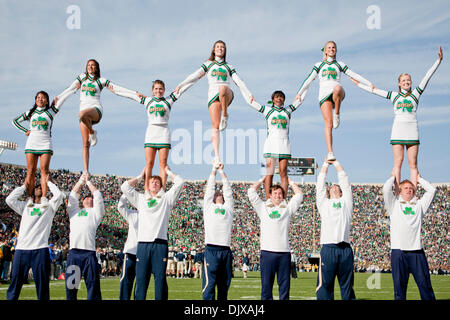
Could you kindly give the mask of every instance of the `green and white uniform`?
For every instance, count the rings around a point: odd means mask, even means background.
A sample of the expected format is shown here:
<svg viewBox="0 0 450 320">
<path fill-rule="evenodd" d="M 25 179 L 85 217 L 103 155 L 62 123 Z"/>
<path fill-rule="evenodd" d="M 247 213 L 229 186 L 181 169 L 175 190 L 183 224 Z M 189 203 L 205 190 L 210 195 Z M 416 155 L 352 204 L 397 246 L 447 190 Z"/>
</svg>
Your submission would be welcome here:
<svg viewBox="0 0 450 320">
<path fill-rule="evenodd" d="M 217 58 L 213 61 L 209 60 L 202 64 L 200 68 L 190 75 L 183 81 L 178 86 L 183 87 L 184 91 L 188 89 L 206 74 L 207 76 L 209 86 L 208 95 L 208 107 L 214 102 L 219 99 L 219 90 L 220 86 L 225 86 L 230 87 L 230 77 L 240 89 L 244 97 L 250 96 L 248 89 L 243 81 L 238 76 L 234 67 L 223 60 Z"/>
<path fill-rule="evenodd" d="M 287 107 L 282 106 L 278 107 L 274 105 L 262 106 L 254 100 L 250 105 L 265 116 L 267 133 L 266 139 L 263 150 L 265 158 L 291 159 L 291 147 L 289 139 L 289 130 L 291 114 L 293 112 L 299 107 L 301 101 L 297 100 L 295 102 Z"/>
<path fill-rule="evenodd" d="M 394 106 L 394 112 L 395 116 L 391 134 L 390 144 L 415 145 L 420 143 L 417 117 L 416 113 L 420 97 L 427 85 L 432 75 L 433 75 L 440 63 L 439 58 L 430 69 L 422 80 L 418 87 L 409 92 L 402 90 L 400 92 L 390 91 L 386 91 L 378 89 L 373 89 L 360 83 L 358 86 L 363 89 L 379 96 L 390 100 Z"/>
<path fill-rule="evenodd" d="M 95 108 L 99 114 L 101 120 L 103 109 L 100 100 L 101 91 L 106 87 L 112 83 L 108 80 L 101 77 L 94 80 L 93 76 L 89 74 L 82 73 L 75 79 L 73 83 L 58 96 L 58 100 L 62 100 L 61 104 L 66 99 L 77 91 L 77 85 L 80 84 L 80 111 L 87 110 L 85 109 Z"/>
<path fill-rule="evenodd" d="M 146 109 L 148 120 L 148 124 L 145 137 L 145 147 L 158 148 L 171 148 L 170 137 L 170 132 L 168 124 L 172 104 L 177 100 L 181 94 L 172 93 L 166 98 L 162 97 L 160 98 L 152 97 L 140 98 L 135 91 L 130 90 L 116 85 L 114 85 L 113 89 L 116 94 L 122 96 L 132 99 L 144 105 Z"/>
<path fill-rule="evenodd" d="M 320 106 L 326 101 L 332 97 L 332 94 L 335 87 L 340 84 L 341 73 L 344 73 L 349 76 L 366 85 L 371 86 L 372 84 L 367 80 L 361 76 L 350 70 L 348 66 L 344 63 L 340 61 L 339 62 L 329 57 L 325 60 L 324 60 L 315 64 L 312 70 L 302 84 L 299 90 L 298 89 L 298 94 L 303 94 L 304 91 L 308 89 L 312 81 L 319 75 L 319 96 L 318 98 Z"/>
<path fill-rule="evenodd" d="M 59 110 L 57 107 L 41 108 L 36 108 L 29 118 L 28 116 L 28 112 L 23 113 L 14 119 L 12 122 L 15 127 L 24 132 L 30 131 L 25 148 L 25 153 L 42 154 L 53 154 L 51 131 L 54 117 Z M 20 124 L 24 121 L 29 121 L 30 125 L 28 130 Z"/>
</svg>

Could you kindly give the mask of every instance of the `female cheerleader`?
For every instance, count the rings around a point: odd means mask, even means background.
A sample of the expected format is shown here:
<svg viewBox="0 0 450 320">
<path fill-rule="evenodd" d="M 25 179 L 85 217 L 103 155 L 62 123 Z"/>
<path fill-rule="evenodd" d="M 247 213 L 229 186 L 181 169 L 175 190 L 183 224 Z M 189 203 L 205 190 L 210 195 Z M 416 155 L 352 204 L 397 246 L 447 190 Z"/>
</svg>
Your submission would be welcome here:
<svg viewBox="0 0 450 320">
<path fill-rule="evenodd" d="M 332 143 L 332 128 L 337 129 L 340 122 L 340 106 L 345 96 L 345 92 L 340 83 L 341 72 L 369 86 L 373 86 L 370 82 L 359 75 L 350 70 L 345 63 L 336 60 L 337 47 L 335 41 L 328 41 L 322 50 L 324 54 L 323 61 L 316 63 L 311 72 L 303 82 L 298 92 L 296 99 L 299 99 L 303 93 L 310 85 L 313 80 L 319 75 L 319 104 L 325 124 L 325 140 L 328 151 L 327 160 L 332 162 L 336 159 L 333 152 Z"/>
<path fill-rule="evenodd" d="M 226 62 L 226 43 L 220 40 L 214 43 L 209 59 L 196 71 L 190 75 L 176 87 L 175 92 L 179 93 L 181 89 L 186 90 L 206 74 L 208 79 L 209 88 L 208 95 L 208 105 L 212 126 L 212 130 L 211 139 L 215 156 L 213 163 L 217 169 L 220 164 L 219 150 L 220 140 L 220 136 L 219 131 L 226 129 L 228 118 L 228 108 L 234 98 L 234 94 L 229 85 L 229 78 L 231 77 L 235 83 L 240 89 L 245 99 L 249 99 L 253 102 L 253 98 L 249 92 L 244 82 L 238 76 L 235 69 L 231 65 Z"/>
<path fill-rule="evenodd" d="M 410 176 L 411 182 L 417 185 L 418 175 L 417 161 L 419 145 L 419 138 L 418 123 L 416 113 L 420 97 L 427 85 L 430 79 L 443 59 L 443 54 L 441 46 L 438 52 L 438 58 L 417 87 L 412 90 L 412 83 L 411 76 L 406 73 L 402 73 L 398 78 L 398 92 L 392 91 L 386 91 L 366 86 L 355 79 L 352 79 L 360 88 L 384 98 L 390 99 L 394 106 L 394 121 L 391 133 L 391 138 L 390 142 L 393 148 L 394 166 L 392 173 L 395 178 L 395 188 L 397 192 L 400 181 L 401 173 L 401 168 L 404 157 L 404 149 L 406 148 L 410 170 Z"/>
<path fill-rule="evenodd" d="M 287 167 L 288 161 L 291 157 L 291 147 L 289 139 L 289 128 L 291 115 L 299 106 L 306 93 L 306 89 L 300 99 L 296 99 L 290 106 L 284 108 L 285 94 L 281 91 L 276 91 L 272 94 L 271 99 L 272 104 L 267 106 L 262 106 L 254 100 L 250 104 L 253 108 L 264 115 L 266 120 L 267 137 L 264 146 L 264 155 L 266 162 L 267 173 L 264 179 L 264 184 L 267 201 L 270 201 L 270 192 L 272 185 L 274 170 L 277 160 L 279 165 L 280 183 L 286 195 L 287 193 L 288 184 Z"/>
<path fill-rule="evenodd" d="M 170 138 L 170 131 L 168 125 L 172 104 L 178 99 L 181 93 L 173 93 L 164 99 L 165 85 L 162 80 L 154 80 L 152 87 L 152 97 L 147 97 L 137 92 L 115 85 L 112 86 L 112 91 L 118 95 L 132 99 L 146 106 L 148 121 L 144 146 L 146 163 L 145 170 L 145 194 L 147 198 L 151 198 L 149 191 L 150 185 L 150 181 L 152 177 L 152 171 L 157 152 L 159 151 L 159 156 L 160 174 L 162 181 L 162 190 L 164 190 L 166 184 L 167 178 L 166 168 L 169 151 L 171 147 Z M 181 92 L 185 91 L 182 88 Z"/>
<path fill-rule="evenodd" d="M 112 83 L 108 80 L 101 77 L 99 64 L 95 59 L 90 59 L 87 63 L 85 73 L 81 73 L 70 86 L 54 99 L 54 104 L 61 99 L 60 105 L 72 94 L 81 88 L 80 93 L 80 110 L 79 114 L 80 124 L 80 128 L 83 145 L 82 157 L 83 161 L 84 172 L 89 172 L 89 149 L 97 144 L 97 132 L 93 129 L 93 125 L 98 124 L 102 118 L 103 110 L 100 100 L 100 96 L 102 89 L 106 87 L 110 90 Z"/>
<path fill-rule="evenodd" d="M 48 189 L 47 181 L 49 180 L 49 168 L 51 157 L 53 153 L 51 131 L 54 117 L 59 110 L 59 105 L 55 106 L 49 106 L 49 95 L 44 91 L 39 91 L 35 97 L 35 104 L 30 110 L 14 118 L 13 125 L 24 133 L 28 137 L 25 148 L 27 170 L 25 182 L 27 198 L 27 207 L 33 206 L 33 192 L 35 185 L 35 176 L 37 168 L 37 163 L 40 158 L 41 176 L 40 182 L 42 193 L 41 204 L 48 207 L 48 200 L 46 197 Z M 20 124 L 24 121 L 29 121 L 29 129 L 27 129 Z"/>
</svg>

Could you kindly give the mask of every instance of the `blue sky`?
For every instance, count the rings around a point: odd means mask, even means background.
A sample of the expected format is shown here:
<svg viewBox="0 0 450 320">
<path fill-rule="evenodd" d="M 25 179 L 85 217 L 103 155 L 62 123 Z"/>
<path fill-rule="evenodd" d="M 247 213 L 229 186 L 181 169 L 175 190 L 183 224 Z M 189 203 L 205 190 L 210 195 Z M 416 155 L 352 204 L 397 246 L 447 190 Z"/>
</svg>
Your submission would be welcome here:
<svg viewBox="0 0 450 320">
<path fill-rule="evenodd" d="M 338 59 L 382 89 L 396 90 L 398 75 L 403 72 L 411 73 L 413 84 L 417 85 L 436 59 L 439 45 L 444 49 L 444 60 L 421 97 L 418 114 L 421 143 L 419 153 L 419 171 L 432 182 L 450 182 L 450 129 L 450 66 L 449 62 L 450 16 L 450 1 L 323 1 L 319 2 L 287 1 L 227 1 L 221 7 L 211 6 L 211 1 L 66 1 L 22 2 L 1 0 L 0 5 L 0 36 L 2 58 L 0 62 L 0 94 L 1 100 L 0 139 L 17 142 L 20 148 L 15 152 L 5 151 L 0 157 L 1 162 L 25 165 L 24 147 L 27 137 L 12 126 L 11 119 L 32 107 L 37 90 L 46 90 L 52 98 L 66 88 L 84 68 L 89 57 L 100 61 L 102 76 L 120 85 L 151 95 L 151 80 L 162 79 L 166 84 L 167 94 L 207 59 L 214 41 L 221 39 L 227 43 L 227 58 L 260 103 L 265 103 L 274 90 L 283 89 L 290 103 L 302 82 L 322 55 L 320 50 L 326 41 L 335 40 L 338 46 Z M 389 101 L 362 91 L 343 74 L 342 84 L 347 94 L 341 109 L 341 125 L 334 133 L 334 151 L 353 182 L 381 183 L 388 177 L 392 168 L 392 151 L 389 140 L 393 117 L 393 108 Z M 143 143 L 147 120 L 143 106 L 105 90 L 101 97 L 104 110 L 103 120 L 97 126 L 99 142 L 91 151 L 91 174 L 137 175 L 145 165 Z M 209 158 L 202 155 L 211 151 L 209 137 L 210 120 L 207 110 L 207 80 L 203 78 L 177 101 L 172 108 L 170 127 L 174 139 L 169 164 L 174 171 L 189 179 L 206 179 L 210 170 Z M 322 118 L 317 101 L 318 80 L 312 84 L 303 105 L 292 115 L 290 136 L 293 157 L 316 157 L 320 164 L 326 155 Z M 80 132 L 78 123 L 79 97 L 79 92 L 66 101 L 55 120 L 53 130 L 54 155 L 51 162 L 51 169 L 65 168 L 75 172 L 82 169 Z M 258 147 L 228 145 L 234 156 L 229 158 L 225 168 L 231 180 L 255 180 L 259 178 L 263 139 L 258 135 Z M 245 103 L 238 88 L 232 84 L 235 98 L 230 108 L 229 132 L 259 132 L 265 127 L 264 118 Z M 71 5 L 77 5 L 80 10 L 80 29 L 69 29 L 66 22 L 72 15 L 65 10 Z M 366 10 L 373 5 L 380 9 L 379 29 L 370 29 L 366 24 L 374 14 Z M 189 144 L 190 164 L 179 163 L 180 153 L 189 161 L 189 155 L 181 153 L 180 148 Z M 402 174 L 408 178 L 409 170 L 405 158 Z M 224 149 L 227 141 L 225 132 L 222 140 Z M 306 182 L 313 181 L 313 177 L 305 177 Z M 253 160 L 256 152 L 259 161 Z"/>
</svg>

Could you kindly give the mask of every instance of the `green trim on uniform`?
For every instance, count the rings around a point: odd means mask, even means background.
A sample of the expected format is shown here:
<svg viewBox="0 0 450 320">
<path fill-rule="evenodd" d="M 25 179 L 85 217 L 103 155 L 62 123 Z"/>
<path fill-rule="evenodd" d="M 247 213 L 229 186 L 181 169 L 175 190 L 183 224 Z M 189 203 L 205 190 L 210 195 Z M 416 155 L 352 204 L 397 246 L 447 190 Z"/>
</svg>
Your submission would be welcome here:
<svg viewBox="0 0 450 320">
<path fill-rule="evenodd" d="M 47 154 L 53 155 L 53 151 L 51 150 L 41 150 L 29 149 L 25 149 L 25 154 L 36 154 L 40 155 Z"/>
<path fill-rule="evenodd" d="M 206 71 L 207 73 L 208 69 L 205 64 L 202 64 L 201 67 L 204 71 L 205 73 Z"/>
<path fill-rule="evenodd" d="M 95 107 L 93 108 L 98 112 L 99 116 L 99 120 L 97 121 L 92 121 L 92 123 L 93 125 L 99 123 L 102 117 L 102 113 L 99 108 Z"/>
<path fill-rule="evenodd" d="M 419 102 L 419 101 L 417 97 L 413 94 L 411 93 L 410 95 L 416 103 L 417 105 Z"/>
<path fill-rule="evenodd" d="M 285 159 L 289 159 L 291 158 L 291 154 L 280 154 L 268 153 L 264 153 L 264 158 L 270 158 Z"/>
<path fill-rule="evenodd" d="M 150 143 L 145 143 L 144 146 L 144 148 L 150 148 L 161 149 L 166 148 L 171 149 L 171 144 L 166 144 Z"/>
<path fill-rule="evenodd" d="M 422 89 L 418 86 L 417 88 L 416 86 L 416 90 L 417 90 L 419 94 L 422 94 L 424 90 Z"/>
<path fill-rule="evenodd" d="M 100 80 L 99 80 L 97 77 L 96 82 L 98 85 L 101 91 L 102 89 L 103 91 L 103 85 L 102 85 Z"/>
<path fill-rule="evenodd" d="M 332 102 L 333 106 L 334 109 L 335 105 L 332 99 L 332 93 L 330 94 L 324 98 L 319 102 L 319 106 L 321 107 L 323 103 L 327 101 L 328 100 L 330 100 Z"/>
<path fill-rule="evenodd" d="M 416 145 L 420 144 L 419 140 L 390 140 L 390 144 L 393 145 Z"/>
<path fill-rule="evenodd" d="M 215 101 L 219 101 L 219 94 L 217 93 L 208 103 L 208 109 L 211 105 L 211 104 L 215 102 Z M 232 98 L 229 105 L 231 105 L 231 104 L 234 99 L 234 92 L 232 91 L 231 90 L 232 94 Z"/>
</svg>

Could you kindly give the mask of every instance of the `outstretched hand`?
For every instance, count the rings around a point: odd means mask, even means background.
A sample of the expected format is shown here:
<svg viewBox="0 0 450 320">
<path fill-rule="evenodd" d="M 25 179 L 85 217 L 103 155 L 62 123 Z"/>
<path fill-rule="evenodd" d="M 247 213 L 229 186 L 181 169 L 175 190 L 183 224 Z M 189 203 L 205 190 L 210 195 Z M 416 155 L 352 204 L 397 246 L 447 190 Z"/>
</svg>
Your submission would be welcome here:
<svg viewBox="0 0 450 320">
<path fill-rule="evenodd" d="M 441 46 L 439 47 L 438 56 L 439 60 L 442 61 L 443 57 L 443 51 Z"/>
</svg>

